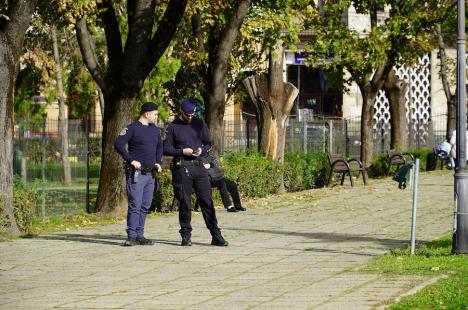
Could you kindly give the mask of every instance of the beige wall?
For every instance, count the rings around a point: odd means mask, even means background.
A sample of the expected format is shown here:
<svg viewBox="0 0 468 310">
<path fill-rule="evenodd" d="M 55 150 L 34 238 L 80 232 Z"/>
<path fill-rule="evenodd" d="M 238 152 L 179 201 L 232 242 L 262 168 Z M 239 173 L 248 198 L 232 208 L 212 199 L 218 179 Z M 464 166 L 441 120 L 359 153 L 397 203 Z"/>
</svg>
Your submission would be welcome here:
<svg viewBox="0 0 468 310">
<path fill-rule="evenodd" d="M 437 56 L 437 50 L 434 50 L 431 54 L 431 91 L 432 111 L 432 115 L 446 114 L 447 110 L 447 102 L 440 77 L 439 70 L 440 72 L 440 60 Z M 447 57 L 451 59 L 455 62 L 456 60 L 456 49 L 446 49 Z M 456 80 L 453 75 L 450 79 L 451 89 L 454 94 L 455 92 L 456 84 Z M 456 72 L 452 71 L 451 73 L 453 74 Z"/>
</svg>

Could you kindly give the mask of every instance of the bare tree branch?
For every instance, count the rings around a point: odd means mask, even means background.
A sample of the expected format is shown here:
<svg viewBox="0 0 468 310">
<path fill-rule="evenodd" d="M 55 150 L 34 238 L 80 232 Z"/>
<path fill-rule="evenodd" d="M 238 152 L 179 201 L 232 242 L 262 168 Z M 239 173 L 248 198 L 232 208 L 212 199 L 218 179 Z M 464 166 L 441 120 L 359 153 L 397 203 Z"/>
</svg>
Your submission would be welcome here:
<svg viewBox="0 0 468 310">
<path fill-rule="evenodd" d="M 121 34 L 115 11 L 112 5 L 112 1 L 104 1 L 99 7 L 101 10 L 100 17 L 104 24 L 104 28 L 107 45 L 107 49 L 109 62 L 109 66 L 108 71 L 112 74 L 119 72 L 122 64 L 123 56 L 123 49 L 122 45 Z"/>
<path fill-rule="evenodd" d="M 104 93 L 107 91 L 105 80 L 100 70 L 99 66 L 93 47 L 92 39 L 87 27 L 86 18 L 85 16 L 78 20 L 75 26 L 77 33 L 77 40 L 80 47 L 81 54 L 85 64 L 93 78 Z"/>
<path fill-rule="evenodd" d="M 157 30 L 154 34 L 151 40 L 150 48 L 146 57 L 146 64 L 144 75 L 148 74 L 156 64 L 162 55 L 172 39 L 179 24 L 184 14 L 185 10 L 188 0 L 171 0 L 167 7 L 164 15 L 160 22 Z"/>
</svg>

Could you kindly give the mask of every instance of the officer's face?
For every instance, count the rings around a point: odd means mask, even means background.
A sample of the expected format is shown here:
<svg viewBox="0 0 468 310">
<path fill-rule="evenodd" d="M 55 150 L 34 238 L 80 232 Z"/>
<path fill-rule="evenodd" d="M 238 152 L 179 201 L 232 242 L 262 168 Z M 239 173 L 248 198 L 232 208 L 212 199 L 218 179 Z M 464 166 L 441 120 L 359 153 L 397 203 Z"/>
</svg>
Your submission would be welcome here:
<svg viewBox="0 0 468 310">
<path fill-rule="evenodd" d="M 190 123 L 191 123 L 192 120 L 195 115 L 195 112 L 191 113 L 187 113 L 183 111 L 182 112 L 182 117 L 185 122 Z"/>
<path fill-rule="evenodd" d="M 157 118 L 157 111 L 150 111 L 145 113 L 145 117 L 146 117 L 149 123 L 155 123 Z"/>
</svg>

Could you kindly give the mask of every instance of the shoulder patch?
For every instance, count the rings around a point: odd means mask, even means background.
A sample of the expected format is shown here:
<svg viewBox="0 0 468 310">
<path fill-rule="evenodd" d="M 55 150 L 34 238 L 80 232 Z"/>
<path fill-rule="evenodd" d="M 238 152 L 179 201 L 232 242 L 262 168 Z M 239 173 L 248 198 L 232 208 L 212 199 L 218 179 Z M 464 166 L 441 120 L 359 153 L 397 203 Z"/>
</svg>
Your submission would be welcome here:
<svg viewBox="0 0 468 310">
<path fill-rule="evenodd" d="M 128 128 L 124 128 L 120 133 L 120 134 L 118 135 L 123 136 L 127 133 Z"/>
</svg>

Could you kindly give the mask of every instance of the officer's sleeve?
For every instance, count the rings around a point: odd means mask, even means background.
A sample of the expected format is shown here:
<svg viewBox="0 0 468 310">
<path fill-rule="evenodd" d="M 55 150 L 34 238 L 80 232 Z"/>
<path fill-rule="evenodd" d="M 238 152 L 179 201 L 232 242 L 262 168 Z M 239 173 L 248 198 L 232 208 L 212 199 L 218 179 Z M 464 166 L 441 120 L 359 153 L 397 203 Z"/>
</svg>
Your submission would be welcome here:
<svg viewBox="0 0 468 310">
<path fill-rule="evenodd" d="M 166 130 L 166 135 L 163 145 L 163 154 L 169 156 L 182 156 L 183 154 L 183 150 L 181 149 L 176 149 L 174 146 L 174 127 L 170 124 L 169 124 Z"/>
<path fill-rule="evenodd" d="M 119 135 L 114 145 L 115 149 L 122 157 L 127 163 L 132 163 L 133 159 L 130 155 L 125 146 L 133 135 L 133 127 L 129 126 L 128 127 L 122 130 Z"/>
<path fill-rule="evenodd" d="M 156 163 L 161 164 L 162 164 L 163 151 L 163 147 L 161 133 L 161 131 L 158 127 L 158 137 L 157 135 L 158 141 L 156 151 Z"/>
<path fill-rule="evenodd" d="M 210 134 L 208 129 L 205 123 L 203 123 L 202 133 L 201 137 L 202 145 L 202 154 L 203 156 L 207 154 L 208 154 L 212 147 L 211 139 L 210 138 Z"/>
</svg>

